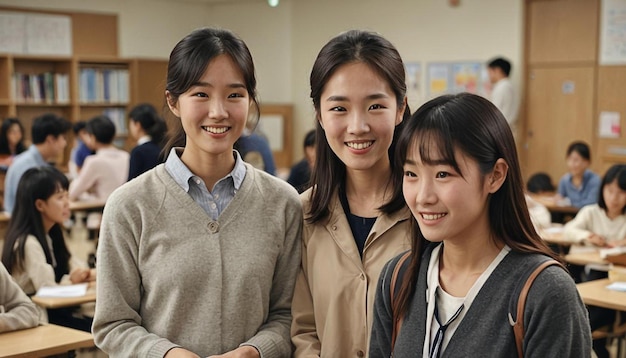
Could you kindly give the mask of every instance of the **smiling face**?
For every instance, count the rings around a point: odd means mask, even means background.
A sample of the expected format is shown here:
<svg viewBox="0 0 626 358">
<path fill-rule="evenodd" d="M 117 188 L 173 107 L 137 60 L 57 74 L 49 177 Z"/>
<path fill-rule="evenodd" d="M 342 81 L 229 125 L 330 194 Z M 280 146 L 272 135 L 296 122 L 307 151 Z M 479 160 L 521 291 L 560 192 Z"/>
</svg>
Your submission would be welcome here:
<svg viewBox="0 0 626 358">
<path fill-rule="evenodd" d="M 419 143 L 412 143 L 408 151 L 404 167 L 403 191 L 405 199 L 425 238 L 433 242 L 449 241 L 456 242 L 468 241 L 473 238 L 482 239 L 490 235 L 489 215 L 488 214 L 489 194 L 497 190 L 493 183 L 486 179 L 489 175 L 482 174 L 476 161 L 456 150 L 454 156 L 462 173 L 457 172 L 452 165 L 442 160 L 442 156 L 431 150 L 429 160 L 423 161 L 420 156 Z"/>
<path fill-rule="evenodd" d="M 62 224 L 70 217 L 69 200 L 68 191 L 59 186 L 58 190 L 46 200 L 38 199 L 35 204 L 37 209 L 41 214 L 44 227 L 47 232 L 54 224 Z"/>
<path fill-rule="evenodd" d="M 22 140 L 23 136 L 23 134 L 19 124 L 15 123 L 11 125 L 7 131 L 7 142 L 9 143 L 10 147 L 14 147 L 15 146 Z"/>
<path fill-rule="evenodd" d="M 588 168 L 590 164 L 588 160 L 583 157 L 576 151 L 572 151 L 568 156 L 566 162 L 567 160 L 567 165 L 570 173 L 574 176 L 582 176 L 587 168 Z"/>
<path fill-rule="evenodd" d="M 398 108 L 396 97 L 387 82 L 367 65 L 360 62 L 356 62 L 343 65 L 337 69 L 327 82 L 321 95 L 319 119 L 331 149 L 346 166 L 348 171 L 353 170 L 389 170 L 389 158 L 387 152 L 392 142 L 395 126 L 401 122 L 404 108 Z"/>
<path fill-rule="evenodd" d="M 229 156 L 232 160 L 232 151 L 234 143 L 242 133 L 246 123 L 251 102 L 245 84 L 242 72 L 228 55 L 219 55 L 210 61 L 205 71 L 197 82 L 190 87 L 187 91 L 180 95 L 177 101 L 172 104 L 171 94 L 167 93 L 169 107 L 176 116 L 180 118 L 186 137 L 186 144 L 182 160 L 188 159 L 194 161 L 202 160 L 206 155 L 218 157 Z"/>
</svg>

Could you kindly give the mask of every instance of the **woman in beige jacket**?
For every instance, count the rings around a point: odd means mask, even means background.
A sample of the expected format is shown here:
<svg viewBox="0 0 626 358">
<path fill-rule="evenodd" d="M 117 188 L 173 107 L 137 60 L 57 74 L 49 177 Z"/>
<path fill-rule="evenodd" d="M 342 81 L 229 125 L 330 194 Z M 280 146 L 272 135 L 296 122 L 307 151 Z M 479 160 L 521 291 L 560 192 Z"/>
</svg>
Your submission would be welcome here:
<svg viewBox="0 0 626 358">
<path fill-rule="evenodd" d="M 292 307 L 292 341 L 295 347 L 295 357 L 362 357 L 366 355 L 372 320 L 372 310 L 378 277 L 383 265 L 394 256 L 409 248 L 408 227 L 410 214 L 403 200 L 390 200 L 402 185 L 402 166 L 394 163 L 393 156 L 395 139 L 410 112 L 407 104 L 404 65 L 398 52 L 391 43 L 376 33 L 354 30 L 340 34 L 322 48 L 313 67 L 311 75 L 311 95 L 316 112 L 317 124 L 316 168 L 312 178 L 313 188 L 302 194 L 305 219 L 303 234 L 302 268 L 297 280 Z"/>
</svg>

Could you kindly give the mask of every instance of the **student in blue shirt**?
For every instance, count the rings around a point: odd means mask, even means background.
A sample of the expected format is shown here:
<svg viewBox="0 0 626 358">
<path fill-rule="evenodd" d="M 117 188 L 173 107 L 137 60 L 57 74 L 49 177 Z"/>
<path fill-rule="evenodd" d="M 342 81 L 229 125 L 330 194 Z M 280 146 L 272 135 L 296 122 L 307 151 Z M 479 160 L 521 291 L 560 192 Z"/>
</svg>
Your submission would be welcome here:
<svg viewBox="0 0 626 358">
<path fill-rule="evenodd" d="M 560 179 L 558 187 L 558 195 L 563 198 L 568 198 L 572 206 L 580 208 L 586 205 L 595 204 L 598 198 L 601 182 L 601 178 L 590 170 L 588 168 L 591 162 L 591 158 L 589 146 L 585 142 L 577 141 L 570 144 L 567 150 L 567 164 L 569 172 Z"/>
</svg>

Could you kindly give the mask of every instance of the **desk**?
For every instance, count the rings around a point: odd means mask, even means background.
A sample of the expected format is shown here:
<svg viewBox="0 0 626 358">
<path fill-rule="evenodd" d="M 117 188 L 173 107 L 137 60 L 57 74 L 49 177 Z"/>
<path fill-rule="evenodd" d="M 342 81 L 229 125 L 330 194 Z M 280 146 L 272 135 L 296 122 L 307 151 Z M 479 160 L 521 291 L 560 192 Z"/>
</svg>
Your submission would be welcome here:
<svg viewBox="0 0 626 358">
<path fill-rule="evenodd" d="M 76 297 L 66 297 L 62 298 L 54 297 L 40 297 L 36 295 L 31 297 L 32 301 L 43 308 L 52 309 L 66 307 L 76 306 L 81 304 L 95 302 L 96 300 L 96 285 L 95 280 L 94 282 L 90 282 L 86 293 L 84 296 Z"/>
<path fill-rule="evenodd" d="M 74 212 L 77 211 L 96 211 L 94 210 L 102 211 L 105 205 L 105 201 L 93 200 L 95 201 L 71 201 L 70 204 L 70 210 Z"/>
<path fill-rule="evenodd" d="M 610 263 L 600 257 L 599 251 L 595 251 L 589 252 L 571 253 L 565 256 L 565 261 L 572 264 L 583 266 L 590 264 L 607 265 Z"/>
<path fill-rule="evenodd" d="M 540 237 L 545 241 L 549 243 L 564 246 L 572 246 L 573 242 L 566 239 L 561 228 L 561 230 L 559 231 L 547 229 L 540 230 L 539 233 Z"/>
<path fill-rule="evenodd" d="M 626 292 L 615 291 L 606 289 L 606 288 L 611 282 L 607 279 L 600 279 L 577 284 L 578 291 L 584 303 L 590 305 L 621 311 L 626 311 Z"/>
<path fill-rule="evenodd" d="M 5 357 L 39 357 L 65 353 L 71 351 L 81 348 L 86 348 L 94 346 L 93 336 L 89 333 L 56 325 L 50 324 L 29 329 L 10 332 L 0 334 L 0 356 Z"/>
<path fill-rule="evenodd" d="M 545 206 L 551 213 L 558 213 L 574 215 L 580 210 L 578 208 L 571 206 L 562 206 L 557 204 L 554 196 L 552 195 L 528 194 L 534 200 Z"/>
</svg>

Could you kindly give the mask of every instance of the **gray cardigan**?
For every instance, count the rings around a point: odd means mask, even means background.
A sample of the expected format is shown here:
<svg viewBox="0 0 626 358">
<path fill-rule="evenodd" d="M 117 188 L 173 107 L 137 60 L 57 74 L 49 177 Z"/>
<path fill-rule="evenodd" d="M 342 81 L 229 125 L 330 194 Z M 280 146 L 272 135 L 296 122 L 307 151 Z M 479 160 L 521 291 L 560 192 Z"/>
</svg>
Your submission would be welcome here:
<svg viewBox="0 0 626 358">
<path fill-rule="evenodd" d="M 113 357 L 162 357 L 171 348 L 180 346 L 204 357 L 230 351 L 243 343 L 257 347 L 264 358 L 289 357 L 291 353 L 290 332 L 291 317 L 290 310 L 295 279 L 300 263 L 302 212 L 300 200 L 295 189 L 285 182 L 246 165 L 247 171 L 243 184 L 216 222 L 179 186 L 161 165 L 124 185 L 111 195 L 104 210 L 98 252 L 98 277 L 96 309 L 93 331 L 96 344 Z"/>
<path fill-rule="evenodd" d="M 526 302 L 524 317 L 525 332 L 523 349 L 525 357 L 591 357 L 591 335 L 587 311 L 579 296 L 573 281 L 562 268 L 551 266 L 544 270 L 533 283 Z M 486 281 L 440 357 L 517 357 L 513 330 L 508 319 L 512 297 L 516 290 L 516 285 L 527 277 L 521 277 L 534 262 L 543 258 L 539 255 L 529 255 L 510 251 Z M 429 259 L 434 245 L 429 245 L 423 255 L 416 290 L 395 343 L 394 358 L 422 357 L 426 325 L 426 279 Z M 372 331 L 369 358 L 389 357 L 392 326 L 389 285 L 393 268 L 401 255 L 388 262 L 381 274 L 374 309 L 374 325 Z"/>
</svg>

